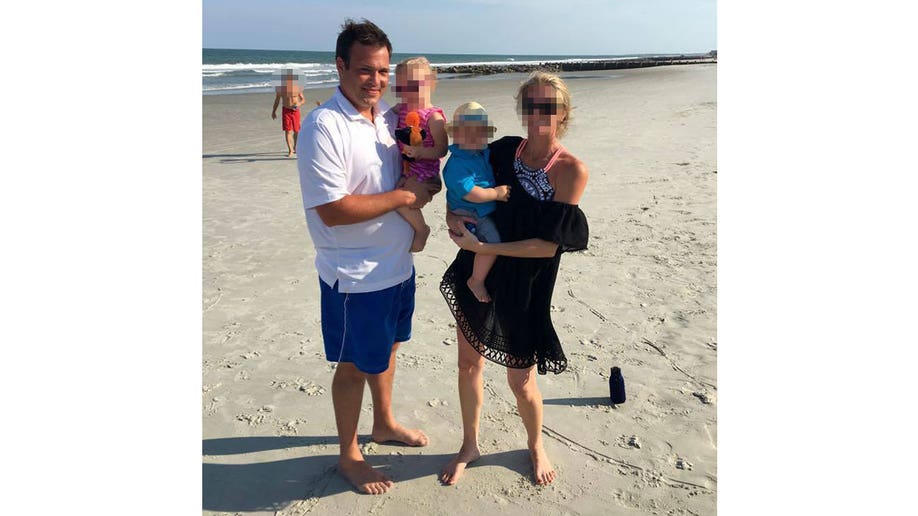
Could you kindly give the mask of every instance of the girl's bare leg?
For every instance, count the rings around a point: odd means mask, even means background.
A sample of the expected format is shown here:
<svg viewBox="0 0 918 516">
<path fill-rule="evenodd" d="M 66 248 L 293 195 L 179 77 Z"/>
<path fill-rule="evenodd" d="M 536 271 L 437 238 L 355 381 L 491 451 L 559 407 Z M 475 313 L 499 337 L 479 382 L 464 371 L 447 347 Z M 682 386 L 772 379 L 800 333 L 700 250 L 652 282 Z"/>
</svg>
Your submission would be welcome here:
<svg viewBox="0 0 918 516">
<path fill-rule="evenodd" d="M 410 252 L 420 252 L 424 247 L 431 231 L 429 226 L 425 222 L 423 215 L 420 209 L 415 209 L 408 207 L 401 207 L 396 211 L 414 228 L 414 238 L 411 245 Z"/>
</svg>

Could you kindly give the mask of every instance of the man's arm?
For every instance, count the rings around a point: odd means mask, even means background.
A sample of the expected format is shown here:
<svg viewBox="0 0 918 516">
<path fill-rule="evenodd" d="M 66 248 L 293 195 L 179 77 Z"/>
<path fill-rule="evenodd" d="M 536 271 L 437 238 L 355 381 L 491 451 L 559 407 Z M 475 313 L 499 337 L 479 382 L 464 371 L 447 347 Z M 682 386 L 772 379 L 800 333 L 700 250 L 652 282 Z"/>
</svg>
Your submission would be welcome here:
<svg viewBox="0 0 918 516">
<path fill-rule="evenodd" d="M 420 182 L 409 180 L 402 187 L 392 191 L 378 194 L 349 194 L 335 201 L 316 207 L 317 214 L 327 226 L 353 224 L 367 221 L 399 208 L 414 205 L 427 194 L 426 186 Z"/>
<path fill-rule="evenodd" d="M 275 100 L 273 106 L 272 113 L 271 115 L 272 119 L 276 119 L 276 112 L 281 98 L 280 94 L 276 94 Z"/>
</svg>

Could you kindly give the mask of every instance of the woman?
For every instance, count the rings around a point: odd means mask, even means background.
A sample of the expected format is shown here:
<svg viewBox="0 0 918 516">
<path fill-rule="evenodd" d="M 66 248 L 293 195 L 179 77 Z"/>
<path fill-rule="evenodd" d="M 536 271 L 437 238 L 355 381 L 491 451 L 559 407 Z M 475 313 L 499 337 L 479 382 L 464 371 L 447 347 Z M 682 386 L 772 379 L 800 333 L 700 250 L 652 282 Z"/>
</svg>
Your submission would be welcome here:
<svg viewBox="0 0 918 516">
<path fill-rule="evenodd" d="M 550 318 L 551 298 L 562 252 L 586 249 L 588 237 L 587 220 L 578 205 L 588 179 L 587 167 L 558 142 L 570 123 L 571 100 L 567 87 L 557 75 L 535 71 L 518 89 L 517 107 L 527 131 L 527 138 L 505 137 L 490 144 L 490 161 L 497 185 L 510 185 L 510 200 L 498 204 L 493 216 L 503 243 L 481 243 L 464 227 L 463 218 L 448 214 L 447 221 L 453 241 L 463 249 L 445 273 L 440 288 L 457 322 L 459 377 L 458 381 L 463 424 L 463 441 L 459 454 L 442 470 L 440 480 L 447 484 L 456 484 L 468 464 L 479 458 L 478 433 L 483 394 L 482 374 L 485 358 L 507 367 L 507 377 L 526 430 L 536 484 L 549 484 L 556 475 L 542 445 L 542 398 L 536 383 L 536 365 L 539 374 L 563 372 L 567 362 Z M 466 285 L 473 263 L 474 253 L 498 255 L 498 259 L 485 282 L 492 302 L 480 303 Z"/>
</svg>

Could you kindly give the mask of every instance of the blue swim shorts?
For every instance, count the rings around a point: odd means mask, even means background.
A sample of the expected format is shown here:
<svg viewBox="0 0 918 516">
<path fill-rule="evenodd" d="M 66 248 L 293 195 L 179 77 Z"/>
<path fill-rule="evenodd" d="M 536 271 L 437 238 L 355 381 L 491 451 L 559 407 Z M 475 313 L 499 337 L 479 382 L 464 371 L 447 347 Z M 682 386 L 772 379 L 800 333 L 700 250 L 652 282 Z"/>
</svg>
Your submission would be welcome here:
<svg viewBox="0 0 918 516">
<path fill-rule="evenodd" d="M 338 293 L 338 282 L 332 288 L 319 279 L 321 294 L 321 323 L 326 359 L 331 362 L 351 362 L 361 371 L 368 374 L 380 374 L 388 368 L 390 356 L 394 343 L 408 341 L 411 337 L 411 322 L 415 304 L 415 274 L 412 270 L 412 276 L 400 284 L 380 291 L 364 293 Z"/>
</svg>

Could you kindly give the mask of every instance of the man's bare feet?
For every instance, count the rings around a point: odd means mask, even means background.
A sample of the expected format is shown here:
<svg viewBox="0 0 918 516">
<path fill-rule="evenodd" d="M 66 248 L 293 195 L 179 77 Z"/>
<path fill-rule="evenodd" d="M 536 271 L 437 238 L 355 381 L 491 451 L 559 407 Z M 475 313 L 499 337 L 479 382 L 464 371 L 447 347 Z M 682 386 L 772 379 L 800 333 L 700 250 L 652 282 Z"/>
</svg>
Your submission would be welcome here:
<svg viewBox="0 0 918 516">
<path fill-rule="evenodd" d="M 374 428 L 371 434 L 372 440 L 377 443 L 392 442 L 398 442 L 408 446 L 419 447 L 428 446 L 429 439 L 424 432 L 419 429 L 408 429 L 398 424 L 394 426 L 382 428 Z"/>
<path fill-rule="evenodd" d="M 486 288 L 483 280 L 479 280 L 471 276 L 467 281 L 467 285 L 473 294 L 479 302 L 486 303 L 492 301 Z"/>
<path fill-rule="evenodd" d="M 295 152 L 288 152 L 287 158 L 288 157 L 296 157 Z"/>
<path fill-rule="evenodd" d="M 556 477 L 556 473 L 543 448 L 540 446 L 530 452 L 533 468 L 533 472 L 534 480 L 537 484 L 546 485 L 552 482 Z"/>
<path fill-rule="evenodd" d="M 481 457 L 480 452 L 476 444 L 467 448 L 464 444 L 456 456 L 441 470 L 440 481 L 447 485 L 453 485 L 458 482 L 467 466 L 469 464 Z"/>
<path fill-rule="evenodd" d="M 361 492 L 369 494 L 381 494 L 387 492 L 394 484 L 390 478 L 378 471 L 372 468 L 370 464 L 363 460 L 358 461 L 339 459 L 338 468 L 339 472 Z"/>
<path fill-rule="evenodd" d="M 411 245 L 410 252 L 419 252 L 423 250 L 425 246 L 431 231 L 430 227 L 425 225 L 424 229 L 421 231 L 416 231 Z"/>
</svg>

